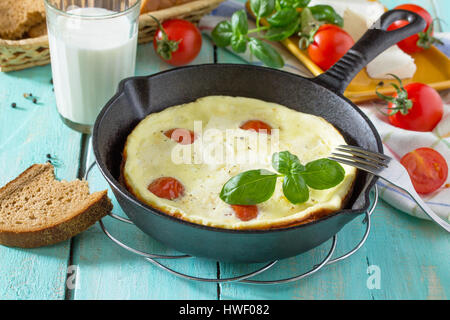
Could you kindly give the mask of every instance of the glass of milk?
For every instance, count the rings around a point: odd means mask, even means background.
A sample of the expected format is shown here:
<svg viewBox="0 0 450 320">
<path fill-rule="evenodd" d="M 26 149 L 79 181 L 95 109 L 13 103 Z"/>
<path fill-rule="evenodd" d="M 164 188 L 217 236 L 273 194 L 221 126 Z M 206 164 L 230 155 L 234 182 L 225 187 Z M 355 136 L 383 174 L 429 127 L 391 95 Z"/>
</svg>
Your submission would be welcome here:
<svg viewBox="0 0 450 320">
<path fill-rule="evenodd" d="M 115 94 L 119 82 L 123 79 L 134 75 L 135 67 L 140 0 L 45 0 L 48 32 L 50 50 L 53 81 L 58 111 L 64 123 L 73 129 L 85 133 L 90 133 L 97 116 L 104 105 Z"/>
</svg>

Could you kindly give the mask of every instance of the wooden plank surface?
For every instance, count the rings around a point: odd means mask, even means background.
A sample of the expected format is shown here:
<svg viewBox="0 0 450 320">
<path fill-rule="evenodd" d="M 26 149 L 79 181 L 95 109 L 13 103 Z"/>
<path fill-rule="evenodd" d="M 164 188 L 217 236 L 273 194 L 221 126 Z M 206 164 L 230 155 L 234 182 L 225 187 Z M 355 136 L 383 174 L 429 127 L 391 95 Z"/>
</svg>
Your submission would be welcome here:
<svg viewBox="0 0 450 320">
<path fill-rule="evenodd" d="M 449 18 L 450 12 L 450 1 L 446 0 L 431 0 L 431 3 L 433 7 L 434 11 L 434 17 L 439 17 L 441 20 L 436 21 L 436 26 L 440 27 L 435 31 L 447 32 L 450 32 L 450 22 Z"/>
<path fill-rule="evenodd" d="M 58 160 L 59 165 L 56 169 L 57 177 L 61 179 L 74 179 L 77 175 L 79 159 L 80 135 L 63 125 L 56 111 L 55 101 L 50 82 L 51 76 L 50 66 L 46 66 L 8 73 L 0 73 L 0 186 L 13 179 L 26 168 L 35 163 L 44 163 L 47 159 L 46 155 L 50 154 Z M 36 249 L 22 249 L 0 246 L 0 299 L 63 299 L 65 286 L 67 262 L 69 255 L 69 241 L 60 244 L 48 247 Z M 39 98 L 38 104 L 34 104 L 23 97 L 23 93 L 31 93 Z M 17 104 L 17 108 L 11 108 L 12 101 Z"/>
</svg>

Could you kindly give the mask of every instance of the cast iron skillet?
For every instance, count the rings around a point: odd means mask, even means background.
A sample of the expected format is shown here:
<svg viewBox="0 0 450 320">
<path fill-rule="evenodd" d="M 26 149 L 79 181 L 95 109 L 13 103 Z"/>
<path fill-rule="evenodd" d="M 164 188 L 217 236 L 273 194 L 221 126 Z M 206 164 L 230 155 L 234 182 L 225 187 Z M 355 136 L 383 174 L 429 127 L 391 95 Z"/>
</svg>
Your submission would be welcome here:
<svg viewBox="0 0 450 320">
<path fill-rule="evenodd" d="M 172 217 L 139 201 L 119 183 L 120 167 L 125 140 L 134 127 L 148 114 L 160 111 L 168 107 L 193 101 L 203 96 L 220 95 L 250 97 L 280 104 L 299 111 L 321 116 L 334 125 L 342 133 L 349 144 L 363 147 L 373 151 L 382 152 L 382 144 L 379 136 L 373 125 L 361 111 L 341 94 L 351 80 L 363 67 L 380 53 L 397 42 L 424 29 L 425 21 L 417 15 L 407 11 L 396 10 L 385 13 L 375 25 L 354 46 L 341 60 L 325 73 L 314 79 L 309 79 L 278 70 L 247 65 L 207 64 L 174 69 L 149 76 L 128 78 L 121 82 L 117 93 L 106 105 L 97 118 L 93 132 L 93 146 L 97 163 L 123 210 L 142 231 L 165 244 L 190 255 L 207 257 L 222 261 L 241 262 L 260 262 L 279 259 L 297 255 L 317 246 L 331 238 L 347 223 L 369 208 L 369 193 L 377 178 L 362 171 L 358 173 L 353 193 L 345 209 L 310 223 L 282 229 L 251 231 L 228 230 L 198 225 Z M 389 32 L 384 31 L 393 22 L 401 19 L 411 22 L 404 28 Z"/>
</svg>

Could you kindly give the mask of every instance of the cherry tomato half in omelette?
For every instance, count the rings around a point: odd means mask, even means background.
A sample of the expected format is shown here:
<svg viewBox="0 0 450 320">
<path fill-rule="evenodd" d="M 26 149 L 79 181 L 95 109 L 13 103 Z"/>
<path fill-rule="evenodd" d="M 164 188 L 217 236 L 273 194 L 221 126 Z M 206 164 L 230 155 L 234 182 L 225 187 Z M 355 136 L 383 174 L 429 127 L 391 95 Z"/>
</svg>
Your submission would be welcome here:
<svg viewBox="0 0 450 320">
<path fill-rule="evenodd" d="M 260 120 L 249 120 L 241 125 L 240 128 L 244 130 L 255 130 L 253 131 L 264 133 L 271 134 L 271 131 L 272 127 L 268 124 Z"/>
<path fill-rule="evenodd" d="M 179 128 L 174 128 L 176 129 L 171 129 L 164 132 L 164 135 L 176 142 L 177 142 L 184 145 L 192 144 L 194 141 L 196 137 L 193 131 L 185 129 Z"/>
<path fill-rule="evenodd" d="M 253 219 L 257 217 L 258 213 L 258 209 L 256 205 L 231 205 L 231 206 L 235 213 L 238 218 L 243 221 L 248 221 Z"/>
<path fill-rule="evenodd" d="M 172 177 L 162 177 L 155 180 L 148 185 L 148 190 L 157 196 L 164 199 L 173 200 L 182 196 L 184 192 L 184 188 L 183 184 L 176 179 Z"/>
</svg>

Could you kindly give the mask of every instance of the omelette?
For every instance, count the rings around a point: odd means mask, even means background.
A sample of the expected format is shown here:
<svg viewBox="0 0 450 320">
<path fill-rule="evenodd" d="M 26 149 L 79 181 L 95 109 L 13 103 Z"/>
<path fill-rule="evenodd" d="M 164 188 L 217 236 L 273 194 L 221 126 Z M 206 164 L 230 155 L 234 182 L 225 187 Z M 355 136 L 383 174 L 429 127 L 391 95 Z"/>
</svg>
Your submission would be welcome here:
<svg viewBox="0 0 450 320">
<path fill-rule="evenodd" d="M 196 224 L 228 229 L 266 229 L 286 227 L 313 221 L 341 209 L 350 195 L 356 176 L 356 168 L 344 165 L 345 176 L 342 182 L 332 188 L 324 190 L 310 189 L 310 197 L 306 202 L 298 204 L 290 203 L 282 192 L 282 179 L 277 180 L 274 194 L 270 199 L 255 206 L 254 214 L 244 215 L 219 197 L 222 187 L 231 178 L 245 171 L 257 169 L 265 169 L 273 172 L 271 161 L 273 153 L 287 150 L 297 156 L 302 164 L 329 156 L 335 147 L 347 143 L 336 128 L 321 117 L 299 112 L 281 105 L 250 98 L 223 96 L 208 96 L 186 104 L 170 107 L 160 112 L 150 114 L 140 122 L 128 136 L 123 153 L 122 180 L 130 192 L 142 202 L 165 213 Z"/>
</svg>

